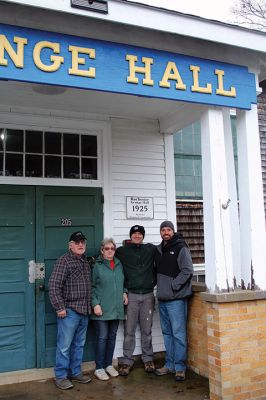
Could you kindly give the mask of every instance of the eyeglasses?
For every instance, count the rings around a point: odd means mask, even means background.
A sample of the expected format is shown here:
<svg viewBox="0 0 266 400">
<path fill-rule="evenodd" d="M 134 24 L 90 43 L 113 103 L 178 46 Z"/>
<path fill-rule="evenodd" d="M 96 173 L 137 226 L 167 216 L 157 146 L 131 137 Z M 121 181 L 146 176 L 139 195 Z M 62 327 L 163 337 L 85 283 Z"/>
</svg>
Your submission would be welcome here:
<svg viewBox="0 0 266 400">
<path fill-rule="evenodd" d="M 108 250 L 115 251 L 115 249 L 116 248 L 107 246 L 102 249 L 108 251 L 110 251 Z"/>
</svg>

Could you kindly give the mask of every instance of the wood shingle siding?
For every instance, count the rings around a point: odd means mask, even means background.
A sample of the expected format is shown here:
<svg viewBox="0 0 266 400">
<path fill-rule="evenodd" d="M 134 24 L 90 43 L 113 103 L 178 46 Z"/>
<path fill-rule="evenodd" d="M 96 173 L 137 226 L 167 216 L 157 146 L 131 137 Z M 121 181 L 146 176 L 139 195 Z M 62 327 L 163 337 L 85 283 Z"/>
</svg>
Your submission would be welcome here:
<svg viewBox="0 0 266 400">
<path fill-rule="evenodd" d="M 204 263 L 204 237 L 203 214 L 203 202 L 183 202 L 177 201 L 176 204 L 177 229 L 182 233 L 190 248 L 191 253 L 193 261 L 193 264 L 200 264 Z"/>
</svg>

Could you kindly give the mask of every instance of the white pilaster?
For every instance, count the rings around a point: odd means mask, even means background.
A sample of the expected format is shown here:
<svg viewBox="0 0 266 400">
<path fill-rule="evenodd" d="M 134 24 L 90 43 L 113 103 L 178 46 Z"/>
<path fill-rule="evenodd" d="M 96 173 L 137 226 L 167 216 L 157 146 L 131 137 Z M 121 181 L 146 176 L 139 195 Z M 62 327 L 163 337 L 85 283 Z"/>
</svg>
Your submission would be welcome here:
<svg viewBox="0 0 266 400">
<path fill-rule="evenodd" d="M 236 179 L 234 159 L 234 154 L 232 137 L 232 133 L 230 112 L 229 108 L 224 108 L 223 111 L 224 135 L 225 145 L 225 150 L 227 170 L 228 187 L 228 191 L 230 200 L 229 209 L 228 207 L 230 221 L 231 237 L 232 251 L 233 271 L 235 284 L 236 288 L 241 286 L 241 272 L 240 249 L 240 233 L 239 220 L 238 205 L 237 192 Z"/>
<path fill-rule="evenodd" d="M 202 114 L 201 123 L 202 168 L 203 188 L 204 212 L 205 259 L 206 285 L 210 291 L 215 291 L 230 290 L 233 286 L 233 274 L 230 217 L 229 211 L 230 207 L 228 189 L 224 134 L 223 115 L 222 110 L 210 109 Z"/>
<path fill-rule="evenodd" d="M 175 177 L 174 160 L 174 156 L 173 158 L 174 153 L 173 134 L 164 134 L 165 152 L 165 165 L 166 187 L 167 209 L 167 219 L 173 222 L 176 227 L 176 207 L 175 184 Z"/>
<path fill-rule="evenodd" d="M 238 151 L 238 176 L 240 217 L 241 262 L 243 284 L 246 288 L 255 286 L 260 289 L 266 290 L 266 247 L 265 220 L 263 198 L 263 190 L 261 164 L 260 147 L 258 123 L 257 106 L 253 105 L 250 111 L 237 110 L 237 129 Z M 252 282 L 252 275 L 254 280 Z"/>
<path fill-rule="evenodd" d="M 111 122 L 106 122 L 103 127 L 102 149 L 103 161 L 103 165 L 102 167 L 103 171 L 102 175 L 103 189 L 104 200 L 103 211 L 104 209 L 103 215 L 104 233 L 104 237 L 109 237 L 113 236 L 113 222 L 112 218 L 113 213 L 112 206 L 112 201 L 109 200 L 112 199 L 112 150 L 111 152 L 112 146 L 112 137 Z"/>
</svg>

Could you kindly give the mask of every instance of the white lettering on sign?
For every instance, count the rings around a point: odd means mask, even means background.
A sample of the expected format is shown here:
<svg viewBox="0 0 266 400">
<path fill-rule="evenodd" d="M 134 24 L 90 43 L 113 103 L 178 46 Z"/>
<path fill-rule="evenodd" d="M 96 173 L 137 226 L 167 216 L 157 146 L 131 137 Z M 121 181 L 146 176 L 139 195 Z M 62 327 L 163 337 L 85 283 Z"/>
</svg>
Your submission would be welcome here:
<svg viewBox="0 0 266 400">
<path fill-rule="evenodd" d="M 154 215 L 153 198 L 147 197 L 128 196 L 127 198 L 126 196 L 127 212 L 127 219 L 153 219 Z"/>
</svg>

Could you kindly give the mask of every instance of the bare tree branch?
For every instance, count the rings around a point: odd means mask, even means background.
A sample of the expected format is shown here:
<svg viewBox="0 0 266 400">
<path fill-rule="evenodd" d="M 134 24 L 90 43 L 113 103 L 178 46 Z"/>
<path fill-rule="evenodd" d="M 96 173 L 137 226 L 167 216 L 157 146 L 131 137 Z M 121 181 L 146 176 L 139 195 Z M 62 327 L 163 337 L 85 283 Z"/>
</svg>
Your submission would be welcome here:
<svg viewBox="0 0 266 400">
<path fill-rule="evenodd" d="M 240 25 L 255 29 L 261 30 L 266 32 L 266 0 L 236 0 L 235 4 L 231 9 L 232 14 L 237 18 L 234 22 Z"/>
</svg>

